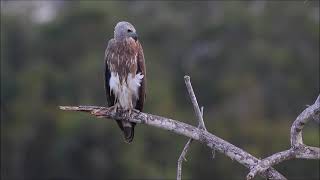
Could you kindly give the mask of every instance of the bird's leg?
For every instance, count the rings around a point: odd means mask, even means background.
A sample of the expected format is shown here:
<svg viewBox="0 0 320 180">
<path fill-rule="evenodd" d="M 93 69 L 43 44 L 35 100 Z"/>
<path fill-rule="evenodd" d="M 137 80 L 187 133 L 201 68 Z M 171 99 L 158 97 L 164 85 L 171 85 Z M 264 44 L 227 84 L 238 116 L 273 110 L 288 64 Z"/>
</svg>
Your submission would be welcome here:
<svg viewBox="0 0 320 180">
<path fill-rule="evenodd" d="M 126 120 L 130 120 L 128 119 L 130 118 L 132 113 L 132 109 L 127 109 L 126 112 Z"/>
<path fill-rule="evenodd" d="M 117 105 L 116 105 L 109 107 L 110 111 L 114 113 L 117 113 L 118 112 L 118 108 Z"/>
<path fill-rule="evenodd" d="M 120 107 L 114 107 L 116 108 L 115 112 L 119 114 L 117 115 L 120 115 L 124 120 L 125 118 L 125 120 L 130 118 L 130 115 L 128 111 L 130 111 L 128 109 L 124 109 Z"/>
<path fill-rule="evenodd" d="M 132 116 L 132 115 L 140 113 L 140 111 L 136 109 L 129 109 L 125 110 L 125 118 L 128 122 L 129 120 Z"/>
</svg>

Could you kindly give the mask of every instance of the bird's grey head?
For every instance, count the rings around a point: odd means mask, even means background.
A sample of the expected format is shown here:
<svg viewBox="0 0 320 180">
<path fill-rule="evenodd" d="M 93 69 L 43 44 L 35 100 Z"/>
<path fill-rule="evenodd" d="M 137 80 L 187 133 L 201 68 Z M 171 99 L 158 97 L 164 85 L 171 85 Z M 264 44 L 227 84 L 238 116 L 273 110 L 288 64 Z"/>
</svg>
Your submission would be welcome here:
<svg viewBox="0 0 320 180">
<path fill-rule="evenodd" d="M 119 41 L 124 40 L 128 38 L 133 38 L 136 42 L 138 38 L 138 36 L 135 29 L 133 25 L 128 22 L 122 21 L 120 23 L 119 21 L 115 27 L 114 32 L 114 38 Z"/>
</svg>

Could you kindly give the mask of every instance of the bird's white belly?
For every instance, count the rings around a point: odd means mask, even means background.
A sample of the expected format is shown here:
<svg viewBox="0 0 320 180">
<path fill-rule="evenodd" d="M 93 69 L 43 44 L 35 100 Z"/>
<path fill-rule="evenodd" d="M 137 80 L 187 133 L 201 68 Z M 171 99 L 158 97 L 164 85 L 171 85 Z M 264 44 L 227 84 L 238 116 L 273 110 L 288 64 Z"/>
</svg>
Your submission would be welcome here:
<svg viewBox="0 0 320 180">
<path fill-rule="evenodd" d="M 133 109 L 139 97 L 139 87 L 141 86 L 141 82 L 144 76 L 140 73 L 137 74 L 133 76 L 130 72 L 128 75 L 126 81 L 123 79 L 121 83 L 120 80 L 118 73 L 111 72 L 111 77 L 109 82 L 110 90 L 110 91 L 114 93 L 115 97 L 115 105 L 123 109 Z"/>
</svg>

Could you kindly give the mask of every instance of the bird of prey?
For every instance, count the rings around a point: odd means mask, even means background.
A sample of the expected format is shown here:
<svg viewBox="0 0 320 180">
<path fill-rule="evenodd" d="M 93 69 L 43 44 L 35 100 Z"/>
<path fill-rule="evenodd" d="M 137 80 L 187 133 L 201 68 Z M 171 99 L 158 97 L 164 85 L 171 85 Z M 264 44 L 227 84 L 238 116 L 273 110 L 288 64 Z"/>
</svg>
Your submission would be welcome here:
<svg viewBox="0 0 320 180">
<path fill-rule="evenodd" d="M 145 62 L 143 50 L 138 38 L 137 32 L 132 24 L 123 21 L 117 23 L 114 29 L 114 37 L 110 40 L 109 40 L 107 48 L 105 52 L 105 87 L 107 98 L 108 106 L 113 108 L 117 111 L 119 109 L 126 110 L 130 112 L 134 109 L 142 111 L 145 99 L 146 99 L 146 75 Z M 124 135 L 125 142 L 129 143 L 132 142 L 134 135 L 134 128 L 136 124 L 128 121 L 123 120 L 117 122 Z"/>
</svg>

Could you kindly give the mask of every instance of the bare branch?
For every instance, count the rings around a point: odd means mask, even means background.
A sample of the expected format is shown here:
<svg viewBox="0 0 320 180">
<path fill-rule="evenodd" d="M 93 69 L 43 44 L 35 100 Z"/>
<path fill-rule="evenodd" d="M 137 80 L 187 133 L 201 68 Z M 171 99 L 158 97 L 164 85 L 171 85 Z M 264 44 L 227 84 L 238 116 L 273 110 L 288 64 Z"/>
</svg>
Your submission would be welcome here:
<svg viewBox="0 0 320 180">
<path fill-rule="evenodd" d="M 201 117 L 201 112 L 195 95 L 191 84 L 190 77 L 188 76 L 184 76 L 186 86 L 192 103 L 193 104 L 193 108 L 197 118 L 199 122 L 200 128 L 205 130 L 206 131 L 205 125 L 203 119 L 202 115 Z"/>
<path fill-rule="evenodd" d="M 247 180 L 254 178 L 257 173 L 267 170 L 270 166 L 278 163 L 285 160 L 291 159 L 293 155 L 293 151 L 290 149 L 285 151 L 279 152 L 271 156 L 260 161 L 257 165 L 252 168 L 250 172 L 247 176 Z"/>
<path fill-rule="evenodd" d="M 247 176 L 247 180 L 252 179 L 258 173 L 266 171 L 270 167 L 280 163 L 283 161 L 295 158 L 304 159 L 320 159 L 320 148 L 307 146 L 303 144 L 302 135 L 302 130 L 305 124 L 312 118 L 319 118 L 320 106 L 320 94 L 314 104 L 305 109 L 296 119 L 292 125 L 291 130 L 291 148 L 288 150 L 276 153 L 262 160 L 255 166 L 251 170 Z"/>
<path fill-rule="evenodd" d="M 94 106 L 60 106 L 60 109 L 64 110 L 75 111 L 80 111 L 90 113 L 98 117 L 100 117 L 118 120 L 126 120 L 137 123 L 144 124 L 156 127 L 170 131 L 174 133 L 182 135 L 198 141 L 205 144 L 212 149 L 224 154 L 230 158 L 238 162 L 248 168 L 256 165 L 260 160 L 256 158 L 250 154 L 226 141 L 208 132 L 196 127 L 171 119 L 167 118 L 146 113 L 132 111 L 130 115 L 124 112 L 117 113 L 112 111 L 110 108 Z M 269 168 L 269 170 L 261 173 L 261 177 L 262 176 L 269 179 L 286 179 L 282 175 L 273 168 Z"/>
<path fill-rule="evenodd" d="M 198 120 L 198 128 L 202 129 L 206 131 L 205 125 L 203 119 L 203 108 L 202 106 L 200 111 L 200 109 L 193 90 L 189 76 L 186 76 L 184 77 L 186 86 L 192 103 L 193 105 L 194 111 Z M 177 162 L 177 180 L 181 180 L 182 174 L 182 165 L 184 159 L 186 162 L 186 157 L 185 157 L 188 151 L 193 140 L 193 139 L 190 138 L 185 145 L 183 150 L 180 155 Z"/>
<path fill-rule="evenodd" d="M 320 109 L 320 94 L 315 103 L 304 110 L 295 120 L 291 128 L 291 149 L 276 153 L 262 160 L 260 160 L 250 154 L 226 141 L 210 133 L 206 130 L 203 118 L 203 108 L 200 110 L 199 106 L 192 88 L 189 76 L 185 76 L 185 81 L 193 106 L 193 108 L 199 123 L 198 127 L 196 127 L 171 119 L 141 112 L 133 111 L 129 114 L 126 112 L 115 112 L 110 108 L 94 106 L 60 106 L 60 110 L 79 111 L 90 113 L 100 118 L 107 118 L 117 120 L 126 120 L 132 122 L 144 124 L 164 129 L 190 138 L 184 148 L 178 160 L 177 180 L 181 180 L 181 173 L 182 163 L 193 140 L 195 140 L 207 145 L 209 147 L 214 151 L 216 150 L 250 169 L 247 179 L 251 179 L 258 174 L 267 179 L 287 179 L 271 167 L 285 160 L 288 160 L 293 158 L 308 159 L 320 159 L 320 149 L 316 147 L 312 147 L 304 145 L 302 139 L 302 130 L 305 124 L 312 118 L 317 121 L 319 121 Z"/>
<path fill-rule="evenodd" d="M 182 163 L 184 159 L 186 162 L 186 157 L 185 157 L 189 148 L 191 143 L 192 143 L 193 139 L 190 138 L 185 145 L 183 150 L 180 155 L 178 160 L 177 171 L 177 180 L 181 180 L 182 174 L 181 176 L 182 172 Z"/>
<path fill-rule="evenodd" d="M 302 137 L 302 130 L 304 126 L 311 118 L 315 119 L 319 119 L 320 111 L 320 94 L 314 104 L 305 109 L 296 119 L 293 124 L 291 128 L 291 146 L 295 147 L 301 145 L 299 144 L 303 144 Z"/>
<path fill-rule="evenodd" d="M 257 173 L 259 173 L 265 171 L 269 168 L 286 160 L 295 159 L 293 158 L 304 159 L 320 159 L 320 149 L 315 147 L 311 147 L 303 145 L 299 147 L 294 149 L 294 148 L 280 152 L 274 154 L 260 161 L 257 165 L 252 168 L 250 172 L 247 176 L 247 180 L 249 180 L 255 177 Z"/>
</svg>

